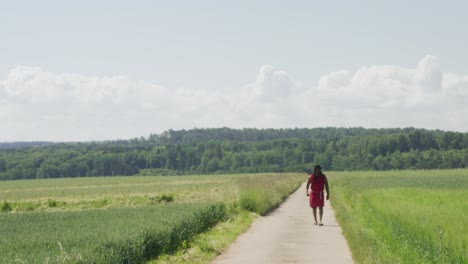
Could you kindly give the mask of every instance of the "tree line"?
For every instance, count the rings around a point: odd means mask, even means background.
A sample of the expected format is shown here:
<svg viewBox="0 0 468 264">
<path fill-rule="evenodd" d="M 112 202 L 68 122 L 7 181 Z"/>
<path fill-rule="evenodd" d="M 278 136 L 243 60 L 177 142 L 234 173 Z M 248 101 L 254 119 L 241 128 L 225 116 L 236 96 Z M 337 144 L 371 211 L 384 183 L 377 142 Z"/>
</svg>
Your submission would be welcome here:
<svg viewBox="0 0 468 264">
<path fill-rule="evenodd" d="M 224 173 L 287 172 L 295 172 L 308 171 L 315 164 L 320 164 L 326 170 L 384 170 L 462 168 L 468 167 L 468 133 L 410 128 L 398 129 L 330 128 L 298 129 L 241 129 L 218 128 L 214 129 L 170 130 L 163 133 L 127 140 L 96 142 L 64 143 L 52 143 L 30 146 L 30 144 L 13 148 L 0 149 L 0 180 L 127 175 L 178 175 Z"/>
</svg>

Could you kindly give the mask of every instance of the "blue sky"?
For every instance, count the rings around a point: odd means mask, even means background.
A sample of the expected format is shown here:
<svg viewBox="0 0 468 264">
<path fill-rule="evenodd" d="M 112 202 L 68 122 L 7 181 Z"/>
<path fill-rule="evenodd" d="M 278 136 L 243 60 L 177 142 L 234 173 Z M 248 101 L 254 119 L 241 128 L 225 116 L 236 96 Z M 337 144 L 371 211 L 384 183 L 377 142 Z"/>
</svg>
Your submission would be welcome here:
<svg viewBox="0 0 468 264">
<path fill-rule="evenodd" d="M 460 1 L 73 1 L 1 1 L 0 9 L 0 141 L 29 140 L 53 140 L 58 141 L 111 139 L 144 136 L 170 129 L 201 127 L 306 127 L 329 126 L 399 127 L 409 126 L 468 132 L 468 110 L 464 103 L 468 98 L 468 29 L 467 2 Z M 434 111 L 445 103 L 444 111 Z"/>
</svg>

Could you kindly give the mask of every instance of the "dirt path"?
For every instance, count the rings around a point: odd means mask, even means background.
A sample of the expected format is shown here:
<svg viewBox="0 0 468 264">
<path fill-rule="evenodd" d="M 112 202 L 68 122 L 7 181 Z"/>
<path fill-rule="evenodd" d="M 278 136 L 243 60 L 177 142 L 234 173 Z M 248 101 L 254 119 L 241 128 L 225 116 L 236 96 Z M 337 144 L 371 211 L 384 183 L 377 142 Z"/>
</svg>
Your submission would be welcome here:
<svg viewBox="0 0 468 264">
<path fill-rule="evenodd" d="M 342 235 L 340 226 L 336 222 L 333 210 L 327 201 L 324 208 L 323 222 L 325 226 L 314 226 L 312 211 L 308 203 L 308 198 L 305 194 L 305 183 L 294 193 L 277 209 L 268 215 L 256 220 L 248 231 L 240 236 L 226 251 L 214 260 L 213 264 L 266 263 L 313 263 L 340 264 L 353 263 L 351 255 L 345 239 Z"/>
</svg>

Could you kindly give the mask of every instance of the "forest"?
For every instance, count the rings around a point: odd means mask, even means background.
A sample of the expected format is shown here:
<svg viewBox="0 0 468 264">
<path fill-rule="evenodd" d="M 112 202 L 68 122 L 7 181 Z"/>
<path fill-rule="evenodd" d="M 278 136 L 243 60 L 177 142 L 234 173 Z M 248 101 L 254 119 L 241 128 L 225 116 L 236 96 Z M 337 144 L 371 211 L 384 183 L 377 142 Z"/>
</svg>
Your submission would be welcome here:
<svg viewBox="0 0 468 264">
<path fill-rule="evenodd" d="M 322 128 L 265 129 L 246 128 L 242 129 L 220 128 L 181 130 L 169 130 L 160 134 L 126 140 L 91 142 L 57 143 L 50 142 L 0 143 L 0 180 L 30 179 L 72 177 L 150 175 L 186 175 L 270 172 L 308 172 L 314 164 L 320 164 L 325 171 L 362 170 L 390 170 L 464 168 L 468 167 L 468 133 L 410 128 L 379 129 L 326 127 Z"/>
</svg>

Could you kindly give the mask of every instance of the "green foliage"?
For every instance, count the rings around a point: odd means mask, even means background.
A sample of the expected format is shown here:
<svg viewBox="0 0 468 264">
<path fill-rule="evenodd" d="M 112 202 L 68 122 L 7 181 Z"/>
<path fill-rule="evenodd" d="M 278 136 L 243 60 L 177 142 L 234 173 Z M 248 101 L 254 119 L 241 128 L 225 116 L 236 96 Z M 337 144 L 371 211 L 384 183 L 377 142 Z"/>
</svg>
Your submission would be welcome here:
<svg viewBox="0 0 468 264">
<path fill-rule="evenodd" d="M 162 202 L 170 202 L 174 201 L 174 196 L 173 194 L 169 194 L 163 193 L 159 199 Z"/>
<path fill-rule="evenodd" d="M 154 196 L 148 197 L 150 205 L 151 204 L 156 204 L 169 202 L 173 202 L 174 200 L 174 194 L 168 193 L 163 193 L 163 194 L 156 196 Z"/>
<path fill-rule="evenodd" d="M 52 208 L 57 207 L 57 201 L 50 199 L 49 198 L 47 202 L 48 206 L 48 207 Z"/>
<path fill-rule="evenodd" d="M 371 170 L 468 168 L 468 133 L 445 132 L 438 130 L 433 131 L 413 128 L 397 129 L 331 128 L 297 129 L 247 129 L 237 130 L 226 128 L 216 129 L 170 130 L 159 135 L 152 135 L 148 138 L 102 142 L 65 144 L 66 143 L 29 144 L 30 147 L 0 149 L 0 180 L 48 178 L 129 175 L 184 175 L 226 173 L 293 172 L 306 171 L 313 164 L 320 164 L 328 170 Z"/>
<path fill-rule="evenodd" d="M 36 203 L 31 202 L 27 202 L 21 205 L 17 205 L 17 210 L 20 211 L 22 206 L 23 210 L 28 211 L 33 211 L 39 207 L 40 205 Z"/>
<path fill-rule="evenodd" d="M 148 262 L 148 264 L 155 264 L 159 263 L 163 264 L 170 263 L 195 263 L 202 264 L 211 262 L 213 258 L 220 254 L 241 234 L 247 230 L 253 221 L 258 216 L 247 211 L 242 210 L 230 215 L 230 219 L 217 225 L 208 231 L 196 236 L 192 242 L 186 243 L 183 247 L 173 254 L 164 254 L 152 261 Z"/>
<path fill-rule="evenodd" d="M 1 208 L 1 212 L 8 212 L 12 211 L 12 206 L 6 201 L 4 201 Z"/>
<path fill-rule="evenodd" d="M 254 191 L 245 191 L 241 193 L 240 198 L 240 206 L 244 209 L 253 212 L 257 212 L 259 213 L 266 210 L 265 209 L 261 207 L 266 207 L 270 206 L 266 198 L 266 194 L 262 194 Z"/>
<path fill-rule="evenodd" d="M 112 201 L 108 198 L 104 198 L 100 199 L 91 201 L 91 207 L 94 208 L 103 208 L 110 204 L 111 202 Z"/>
<path fill-rule="evenodd" d="M 332 204 L 355 259 L 358 263 L 467 263 L 468 259 L 466 248 L 468 247 L 468 234 L 466 229 L 460 227 L 465 226 L 468 219 L 468 215 L 462 213 L 468 208 L 468 170 L 403 171 L 383 172 L 353 172 L 328 174 L 332 192 Z"/>
</svg>

